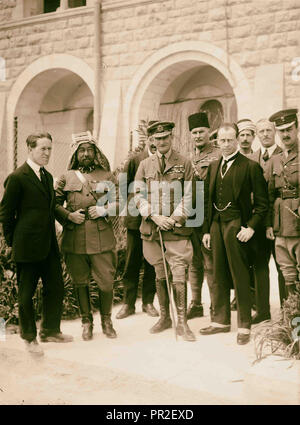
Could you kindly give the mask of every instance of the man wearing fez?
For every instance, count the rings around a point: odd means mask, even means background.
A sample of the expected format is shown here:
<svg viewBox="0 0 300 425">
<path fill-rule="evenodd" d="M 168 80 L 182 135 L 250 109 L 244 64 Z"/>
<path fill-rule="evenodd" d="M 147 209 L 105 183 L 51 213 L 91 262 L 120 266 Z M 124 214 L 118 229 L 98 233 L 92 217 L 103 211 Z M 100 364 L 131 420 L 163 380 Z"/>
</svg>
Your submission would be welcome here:
<svg viewBox="0 0 300 425">
<path fill-rule="evenodd" d="M 190 236 L 193 228 L 185 226 L 187 218 L 192 214 L 192 184 L 193 174 L 191 162 L 172 149 L 172 130 L 175 124 L 171 122 L 157 122 L 148 128 L 149 135 L 154 137 L 157 149 L 156 154 L 142 161 L 139 166 L 135 179 L 135 201 L 142 217 L 140 229 L 143 242 L 143 253 L 148 262 L 154 266 L 156 274 L 156 290 L 160 307 L 160 320 L 151 328 L 150 333 L 158 333 L 172 326 L 169 310 L 169 299 L 162 253 L 159 236 L 158 227 L 161 231 L 166 258 L 172 274 L 173 288 L 175 289 L 177 313 L 178 320 L 176 330 L 177 334 L 188 341 L 195 341 L 195 336 L 188 326 L 186 317 L 187 301 L 186 272 L 192 260 L 193 252 Z"/>
<path fill-rule="evenodd" d="M 278 274 L 278 280 L 280 300 L 281 306 L 285 297 L 285 288 L 284 279 L 275 255 L 275 242 L 266 238 L 266 223 L 262 222 L 254 235 L 253 242 L 254 269 L 256 300 L 256 312 L 252 319 L 253 325 L 262 321 L 270 319 L 270 306 L 269 301 L 270 287 L 269 264 L 271 253 L 273 254 Z M 266 182 L 268 183 L 270 162 L 272 158 L 283 151 L 275 142 L 275 129 L 274 124 L 267 119 L 260 119 L 256 125 L 256 133 L 260 141 L 261 147 L 255 152 L 248 157 L 258 163 L 262 168 Z"/>
<path fill-rule="evenodd" d="M 109 216 L 115 216 L 118 205 L 117 191 L 112 173 L 107 159 L 97 146 L 96 141 L 89 131 L 73 135 L 72 154 L 66 173 L 61 176 L 56 185 L 57 214 L 63 226 L 62 243 L 61 247 L 65 257 L 66 264 L 76 290 L 82 322 L 83 330 L 82 336 L 83 340 L 91 340 L 93 335 L 93 319 L 89 288 L 90 278 L 93 277 L 99 289 L 99 307 L 103 332 L 109 339 L 117 336 L 112 324 L 111 317 L 113 298 L 113 287 L 116 263 L 115 242 L 112 226 Z"/>
<path fill-rule="evenodd" d="M 194 227 L 191 238 L 193 246 L 193 259 L 192 264 L 189 270 L 189 278 L 192 294 L 192 300 L 188 309 L 187 318 L 190 319 L 203 316 L 202 295 L 202 286 L 205 272 L 210 294 L 212 287 L 212 257 L 211 250 L 207 250 L 202 243 L 202 227 Z M 207 115 L 208 114 L 201 112 L 190 115 L 188 118 L 189 128 L 191 139 L 194 145 L 193 171 L 195 180 L 204 181 L 206 177 L 208 167 L 211 162 L 218 159 L 221 154 L 220 149 L 210 142 L 210 128 Z"/>
<path fill-rule="evenodd" d="M 270 205 L 268 219 L 267 237 L 275 242 L 276 257 L 279 264 L 285 280 L 286 289 L 288 294 L 294 293 L 300 280 L 300 213 L 299 182 L 299 150 L 297 109 L 290 109 L 280 111 L 272 115 L 269 120 L 275 123 L 275 127 L 283 145 L 283 152 L 277 155 L 271 159 L 269 171 L 269 201 Z"/>
<path fill-rule="evenodd" d="M 249 119 L 242 119 L 237 122 L 238 132 L 238 140 L 240 152 L 244 155 L 247 156 L 253 153 L 252 146 L 253 141 L 254 141 L 256 129 L 255 124 Z"/>
<path fill-rule="evenodd" d="M 213 300 L 212 321 L 210 326 L 199 331 L 203 335 L 208 335 L 230 331 L 230 291 L 232 281 L 234 286 L 237 303 L 238 327 L 237 344 L 247 344 L 250 339 L 251 317 L 251 306 L 250 277 L 247 242 L 252 238 L 257 227 L 264 218 L 268 210 L 267 191 L 267 186 L 260 166 L 240 153 L 238 147 L 238 130 L 235 124 L 224 123 L 219 129 L 218 134 L 218 141 L 222 154 L 220 159 L 211 163 L 208 168 L 207 177 L 205 181 L 205 214 L 203 228 L 203 244 L 208 249 L 212 248 L 213 264 Z"/>
<path fill-rule="evenodd" d="M 43 355 L 43 351 L 36 340 L 37 332 L 35 320 L 35 314 L 32 300 L 40 277 L 43 285 L 43 306 L 42 320 L 40 328 L 40 342 L 71 342 L 73 338 L 60 332 L 60 325 L 63 302 L 64 285 L 55 228 L 55 195 L 53 187 L 53 176 L 43 167 L 49 163 L 52 147 L 52 136 L 48 133 L 37 133 L 29 135 L 26 141 L 28 152 L 28 160 L 8 176 L 4 184 L 5 190 L 0 209 L 0 221 L 3 225 L 3 232 L 8 246 L 12 247 L 12 258 L 16 263 L 18 287 L 18 299 L 20 334 L 26 343 L 27 350 L 34 355 Z"/>
<path fill-rule="evenodd" d="M 143 257 L 142 242 L 139 229 L 141 222 L 141 216 L 131 209 L 133 194 L 131 188 L 139 165 L 141 161 L 155 154 L 156 150 L 152 137 L 148 137 L 144 150 L 129 157 L 125 164 L 123 172 L 126 180 L 125 187 L 121 189 L 127 197 L 127 205 L 128 203 L 127 214 L 124 220 L 124 224 L 127 229 L 127 241 L 126 258 L 123 279 L 125 291 L 124 294 L 124 304 L 116 316 L 117 319 L 123 319 L 135 313 L 135 305 L 137 296 L 140 273 L 141 266 L 143 265 L 142 301 L 142 310 L 150 316 L 155 317 L 159 315 L 153 304 L 154 296 L 156 291 L 155 284 L 155 271 L 153 266 L 149 264 L 147 260 Z M 150 125 L 155 123 L 150 121 Z"/>
</svg>

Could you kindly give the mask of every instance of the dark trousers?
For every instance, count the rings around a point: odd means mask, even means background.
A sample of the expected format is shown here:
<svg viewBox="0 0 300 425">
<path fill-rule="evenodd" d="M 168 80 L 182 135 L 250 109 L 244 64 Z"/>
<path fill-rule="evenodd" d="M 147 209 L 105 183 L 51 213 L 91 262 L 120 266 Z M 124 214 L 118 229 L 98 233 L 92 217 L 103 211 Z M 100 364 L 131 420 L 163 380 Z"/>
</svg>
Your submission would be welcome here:
<svg viewBox="0 0 300 425">
<path fill-rule="evenodd" d="M 269 265 L 271 254 L 273 254 L 278 274 L 278 280 L 280 301 L 281 305 L 286 297 L 284 279 L 278 263 L 276 262 L 275 251 L 275 241 L 272 241 L 266 238 L 266 232 L 265 228 L 258 228 L 255 232 L 253 238 L 249 241 L 250 251 L 250 261 L 253 266 L 253 273 L 255 292 L 255 302 L 257 309 L 257 314 L 261 315 L 270 314 L 270 307 L 269 300 L 270 288 Z"/>
<path fill-rule="evenodd" d="M 280 302 L 281 308 L 283 305 L 283 301 L 287 298 L 287 294 L 286 289 L 285 280 L 279 265 L 276 258 L 275 241 L 275 240 L 269 242 L 271 247 L 270 251 L 270 255 L 272 254 L 275 261 L 276 267 L 278 274 L 278 280 L 279 292 Z"/>
<path fill-rule="evenodd" d="M 241 222 L 239 218 L 227 222 L 213 221 L 210 229 L 213 260 L 213 277 L 212 300 L 213 314 L 212 321 L 224 325 L 229 325 L 231 320 L 230 301 L 230 290 L 233 281 L 236 296 L 237 308 L 238 328 L 245 328 L 250 329 L 251 325 L 251 300 L 250 277 L 247 244 L 241 242 L 235 237 L 241 228 Z"/>
<path fill-rule="evenodd" d="M 153 303 L 153 301 L 156 289 L 155 284 L 155 268 L 144 259 L 143 254 L 142 240 L 140 236 L 140 231 L 138 230 L 127 229 L 127 254 L 124 273 L 123 280 L 125 286 L 124 303 L 129 305 L 130 307 L 134 307 L 137 296 L 141 265 L 144 264 L 144 272 L 142 288 L 142 300 L 143 304 Z"/>
<path fill-rule="evenodd" d="M 45 260 L 39 262 L 29 263 L 17 263 L 18 296 L 20 333 L 22 338 L 28 341 L 32 341 L 36 338 L 37 334 L 35 319 L 35 314 L 32 300 L 40 277 L 43 285 L 42 292 L 42 318 L 40 334 L 46 336 L 60 332 L 60 326 L 64 288 L 61 265 L 60 260 L 57 253 L 50 249 L 50 252 Z"/>
</svg>

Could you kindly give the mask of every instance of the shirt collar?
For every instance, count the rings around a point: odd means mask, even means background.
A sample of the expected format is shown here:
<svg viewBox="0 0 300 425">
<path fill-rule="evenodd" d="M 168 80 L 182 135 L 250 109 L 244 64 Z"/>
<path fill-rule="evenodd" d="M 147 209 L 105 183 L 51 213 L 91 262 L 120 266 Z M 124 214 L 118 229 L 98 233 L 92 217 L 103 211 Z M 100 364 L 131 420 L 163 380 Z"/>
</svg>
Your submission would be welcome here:
<svg viewBox="0 0 300 425">
<path fill-rule="evenodd" d="M 27 164 L 31 167 L 36 174 L 39 175 L 41 166 L 37 164 L 29 158 L 27 160 Z"/>
<path fill-rule="evenodd" d="M 149 157 L 153 156 L 154 154 L 154 152 L 153 154 L 149 148 L 148 149 L 148 153 Z"/>
<path fill-rule="evenodd" d="M 236 151 L 227 157 L 224 157 L 224 155 L 221 157 L 223 157 L 223 161 L 227 160 L 225 161 L 230 161 L 230 158 L 234 157 L 239 151 L 239 149 L 236 150 Z"/>
<path fill-rule="evenodd" d="M 261 146 L 261 151 L 262 155 L 264 154 L 266 149 L 267 149 L 269 156 L 269 157 L 273 154 L 276 149 L 277 145 L 275 142 L 273 145 L 267 148 L 263 148 L 265 147 Z"/>
<path fill-rule="evenodd" d="M 164 154 L 165 158 L 168 160 L 172 152 L 172 148 L 170 148 L 168 152 Z M 162 155 L 157 149 L 156 153 L 158 156 L 160 160 L 162 157 Z"/>
</svg>

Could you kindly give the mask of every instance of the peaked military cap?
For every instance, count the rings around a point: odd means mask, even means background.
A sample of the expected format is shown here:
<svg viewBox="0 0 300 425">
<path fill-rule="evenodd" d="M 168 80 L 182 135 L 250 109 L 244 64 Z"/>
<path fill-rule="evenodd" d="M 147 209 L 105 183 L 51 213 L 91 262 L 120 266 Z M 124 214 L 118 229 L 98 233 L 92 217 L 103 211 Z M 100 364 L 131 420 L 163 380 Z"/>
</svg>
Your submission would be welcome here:
<svg viewBox="0 0 300 425">
<path fill-rule="evenodd" d="M 298 109 L 285 109 L 287 110 L 282 110 L 272 115 L 269 119 L 270 122 L 274 122 L 275 124 L 275 128 L 278 130 L 282 130 L 290 127 L 297 122 L 297 115 Z"/>
<path fill-rule="evenodd" d="M 188 117 L 189 129 L 191 131 L 195 128 L 203 127 L 210 128 L 210 126 L 208 120 L 207 114 L 203 112 L 200 112 L 193 114 Z"/>
<path fill-rule="evenodd" d="M 171 134 L 172 130 L 175 126 L 176 125 L 172 122 L 166 122 L 156 121 L 151 125 L 147 128 L 148 136 L 153 136 L 156 138 L 161 138 Z"/>
</svg>

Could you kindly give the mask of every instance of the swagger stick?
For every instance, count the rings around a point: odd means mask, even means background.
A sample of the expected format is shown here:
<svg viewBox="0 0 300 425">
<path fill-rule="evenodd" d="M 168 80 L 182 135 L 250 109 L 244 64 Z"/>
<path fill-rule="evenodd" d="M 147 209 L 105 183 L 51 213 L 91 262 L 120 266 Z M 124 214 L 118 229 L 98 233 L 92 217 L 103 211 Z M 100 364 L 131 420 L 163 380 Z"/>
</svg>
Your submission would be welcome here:
<svg viewBox="0 0 300 425">
<path fill-rule="evenodd" d="M 161 231 L 158 226 L 158 228 L 157 228 L 159 235 L 160 243 L 162 254 L 164 269 L 166 280 L 166 284 L 168 292 L 169 297 L 171 314 L 171 318 L 173 326 L 175 333 L 175 338 L 177 342 L 177 338 L 176 325 L 174 311 L 173 303 L 172 290 L 170 286 L 168 275 L 167 266 L 165 256 L 163 241 Z"/>
</svg>

